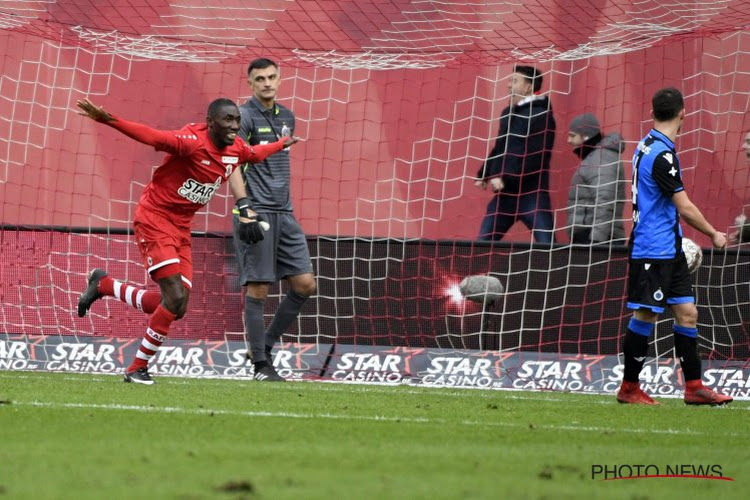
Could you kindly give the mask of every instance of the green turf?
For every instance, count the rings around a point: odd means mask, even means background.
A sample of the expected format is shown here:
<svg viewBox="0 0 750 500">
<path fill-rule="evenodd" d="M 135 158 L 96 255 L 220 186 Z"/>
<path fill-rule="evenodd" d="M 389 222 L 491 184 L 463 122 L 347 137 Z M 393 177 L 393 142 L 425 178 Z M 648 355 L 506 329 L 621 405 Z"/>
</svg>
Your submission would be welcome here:
<svg viewBox="0 0 750 500">
<path fill-rule="evenodd" d="M 0 499 L 242 499 L 548 499 L 617 498 L 628 499 L 747 498 L 750 473 L 749 403 L 736 402 L 726 408 L 686 407 L 680 400 L 663 399 L 660 408 L 618 405 L 612 396 L 371 386 L 318 383 L 275 384 L 246 381 L 180 379 L 161 377 L 152 388 L 122 383 L 119 378 L 107 376 L 0 371 Z M 663 474 L 667 465 L 719 465 L 730 481 L 675 478 L 604 481 L 591 479 L 592 465 L 657 464 Z"/>
</svg>

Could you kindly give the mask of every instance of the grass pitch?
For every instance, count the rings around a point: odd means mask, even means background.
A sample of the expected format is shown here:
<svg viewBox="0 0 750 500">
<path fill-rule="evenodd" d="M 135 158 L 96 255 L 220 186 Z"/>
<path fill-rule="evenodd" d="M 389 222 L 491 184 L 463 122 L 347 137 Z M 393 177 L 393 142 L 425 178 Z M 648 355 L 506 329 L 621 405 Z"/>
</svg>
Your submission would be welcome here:
<svg viewBox="0 0 750 500">
<path fill-rule="evenodd" d="M 627 499 L 746 498 L 750 479 L 750 434 L 747 429 L 749 403 L 736 401 L 726 408 L 688 407 L 677 399 L 661 399 L 662 407 L 618 406 L 613 396 L 394 387 L 312 383 L 275 384 L 246 381 L 182 379 L 161 377 L 152 388 L 124 383 L 112 376 L 0 371 L 0 499 L 315 499 Z M 592 466 L 654 465 L 665 475 L 667 466 L 712 466 L 734 481 L 684 478 L 655 478 L 606 481 L 592 477 Z"/>
</svg>

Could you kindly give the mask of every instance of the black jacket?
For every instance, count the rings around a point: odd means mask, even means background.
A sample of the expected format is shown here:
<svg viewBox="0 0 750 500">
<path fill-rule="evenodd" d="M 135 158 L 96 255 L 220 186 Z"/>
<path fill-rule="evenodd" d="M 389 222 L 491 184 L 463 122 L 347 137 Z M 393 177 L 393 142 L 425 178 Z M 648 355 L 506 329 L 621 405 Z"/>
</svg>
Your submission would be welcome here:
<svg viewBox="0 0 750 500">
<path fill-rule="evenodd" d="M 527 103 L 505 108 L 501 114 L 500 127 L 496 144 L 487 159 L 477 173 L 477 178 L 484 180 L 500 175 L 505 186 L 500 194 L 520 194 L 549 189 L 549 172 L 551 152 L 553 148 L 556 126 L 550 102 L 547 96 L 541 96 Z"/>
</svg>

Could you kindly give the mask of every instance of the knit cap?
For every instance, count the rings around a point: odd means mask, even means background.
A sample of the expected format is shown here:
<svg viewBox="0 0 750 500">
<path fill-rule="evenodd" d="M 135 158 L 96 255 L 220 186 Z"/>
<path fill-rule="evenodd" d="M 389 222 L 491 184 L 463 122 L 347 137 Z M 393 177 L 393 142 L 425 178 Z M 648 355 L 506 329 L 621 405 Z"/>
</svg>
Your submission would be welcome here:
<svg viewBox="0 0 750 500">
<path fill-rule="evenodd" d="M 570 131 L 581 135 L 585 137 L 592 137 L 600 133 L 600 125 L 594 114 L 589 113 L 576 116 L 571 122 L 569 128 Z"/>
</svg>

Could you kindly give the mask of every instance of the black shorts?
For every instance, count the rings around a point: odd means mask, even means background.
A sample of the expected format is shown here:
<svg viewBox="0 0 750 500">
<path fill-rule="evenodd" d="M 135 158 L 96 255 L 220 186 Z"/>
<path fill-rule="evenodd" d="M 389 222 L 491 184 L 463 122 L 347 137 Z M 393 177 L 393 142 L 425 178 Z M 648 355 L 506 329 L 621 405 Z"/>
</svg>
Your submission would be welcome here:
<svg viewBox="0 0 750 500">
<path fill-rule="evenodd" d="M 249 283 L 268 283 L 275 282 L 288 277 L 314 272 L 306 238 L 304 232 L 292 213 L 269 213 L 259 212 L 270 225 L 270 229 L 264 232 L 264 239 L 254 244 L 245 243 L 239 239 L 237 231 L 239 220 L 237 216 L 233 216 L 235 252 L 237 256 L 239 272 L 239 283 L 243 286 Z"/>
<path fill-rule="evenodd" d="M 686 258 L 683 253 L 680 258 L 673 260 L 629 260 L 628 298 L 626 306 L 630 309 L 649 309 L 656 313 L 662 313 L 667 305 L 672 305 L 684 303 L 695 303 L 695 298 L 693 288 L 692 277 L 688 270 Z"/>
</svg>

